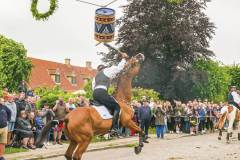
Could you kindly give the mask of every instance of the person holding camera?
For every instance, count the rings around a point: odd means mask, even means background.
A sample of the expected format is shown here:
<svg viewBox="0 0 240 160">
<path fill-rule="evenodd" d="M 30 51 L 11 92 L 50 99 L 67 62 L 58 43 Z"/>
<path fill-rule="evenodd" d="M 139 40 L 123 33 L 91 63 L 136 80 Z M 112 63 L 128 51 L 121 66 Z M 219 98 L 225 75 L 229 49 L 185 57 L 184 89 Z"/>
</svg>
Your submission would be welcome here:
<svg viewBox="0 0 240 160">
<path fill-rule="evenodd" d="M 165 122 L 166 111 L 163 106 L 162 104 L 158 104 L 154 112 L 155 121 L 156 129 L 157 138 L 160 138 L 160 136 L 163 140 L 164 136 L 164 132 Z"/>
<path fill-rule="evenodd" d="M 55 114 L 55 119 L 59 121 L 59 123 L 54 129 L 54 140 L 53 144 L 55 145 L 57 143 L 61 145 L 62 145 L 61 139 L 62 135 L 62 133 L 64 126 L 64 119 L 67 114 L 70 111 L 63 99 L 64 98 L 58 98 L 60 99 L 56 101 L 56 105 L 54 106 L 53 110 Z M 58 137 L 58 141 L 57 139 Z"/>
</svg>

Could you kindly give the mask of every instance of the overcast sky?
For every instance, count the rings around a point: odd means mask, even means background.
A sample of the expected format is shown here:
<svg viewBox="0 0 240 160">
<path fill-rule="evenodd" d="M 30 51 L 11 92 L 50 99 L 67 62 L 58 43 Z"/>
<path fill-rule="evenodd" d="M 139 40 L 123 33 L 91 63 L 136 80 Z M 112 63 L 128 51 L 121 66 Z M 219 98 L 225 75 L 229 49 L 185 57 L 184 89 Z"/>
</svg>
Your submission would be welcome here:
<svg viewBox="0 0 240 160">
<path fill-rule="evenodd" d="M 19 42 L 23 43 L 28 52 L 28 56 L 60 62 L 64 62 L 64 58 L 70 58 L 72 64 L 84 66 L 87 60 L 92 61 L 95 68 L 100 62 L 100 58 L 96 53 L 100 51 L 106 51 L 106 48 L 101 45 L 96 47 L 95 44 L 97 43 L 94 39 L 94 19 L 96 7 L 81 3 L 74 0 L 59 0 L 59 7 L 53 16 L 50 17 L 48 21 L 43 22 L 35 21 L 32 17 L 30 10 L 30 4 L 31 0 L 0 0 L 0 33 Z M 215 53 L 217 59 L 225 63 L 225 64 L 240 63 L 240 13 L 240 0 L 213 0 L 208 5 L 207 13 L 212 21 L 216 24 L 217 27 L 216 34 L 211 42 L 211 48 Z M 109 7 L 116 9 L 117 17 L 122 16 L 122 11 L 119 7 L 122 5 L 126 4 L 126 0 L 119 0 Z M 46 11 L 48 7 L 48 0 L 40 0 L 39 5 L 39 10 Z M 112 0 L 87 0 L 90 2 L 101 4 L 106 4 Z"/>
</svg>

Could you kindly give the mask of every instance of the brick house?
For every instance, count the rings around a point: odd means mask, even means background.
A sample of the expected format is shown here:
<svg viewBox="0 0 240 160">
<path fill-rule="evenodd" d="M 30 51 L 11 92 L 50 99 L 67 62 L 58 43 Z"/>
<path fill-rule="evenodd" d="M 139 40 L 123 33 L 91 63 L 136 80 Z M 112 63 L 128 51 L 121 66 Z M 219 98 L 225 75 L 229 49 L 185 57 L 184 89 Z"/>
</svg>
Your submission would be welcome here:
<svg viewBox="0 0 240 160">
<path fill-rule="evenodd" d="M 65 59 L 65 63 L 61 63 L 45 60 L 29 57 L 33 65 L 32 71 L 31 74 L 28 85 L 33 89 L 37 87 L 43 87 L 41 86 L 50 87 L 54 87 L 55 85 L 59 85 L 60 87 L 66 91 L 71 92 L 77 92 L 82 90 L 84 86 L 84 84 L 88 79 L 92 79 L 95 75 L 96 74 L 96 70 L 92 68 L 91 63 L 90 61 L 87 61 L 85 67 L 74 66 L 70 64 L 70 59 Z"/>
</svg>

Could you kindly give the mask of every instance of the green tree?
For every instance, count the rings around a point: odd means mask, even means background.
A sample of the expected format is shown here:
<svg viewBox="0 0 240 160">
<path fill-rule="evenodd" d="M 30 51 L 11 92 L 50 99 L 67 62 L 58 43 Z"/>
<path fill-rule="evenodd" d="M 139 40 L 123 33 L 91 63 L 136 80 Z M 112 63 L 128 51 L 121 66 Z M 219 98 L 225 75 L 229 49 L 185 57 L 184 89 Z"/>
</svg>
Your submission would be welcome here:
<svg viewBox="0 0 240 160">
<path fill-rule="evenodd" d="M 119 30 L 117 44 L 121 45 L 120 49 L 131 56 L 140 52 L 145 55 L 146 59 L 143 65 L 139 76 L 135 84 L 144 88 L 152 88 L 160 93 L 163 98 L 170 99 L 184 99 L 191 98 L 193 85 L 194 85 L 199 72 L 192 69 L 192 64 L 196 61 L 201 58 L 207 59 L 213 56 L 213 52 L 209 50 L 209 42 L 213 35 L 215 28 L 214 24 L 210 22 L 204 11 L 206 6 L 207 1 L 203 0 L 184 0 L 179 3 L 169 3 L 169 0 L 129 0 L 129 4 L 124 9 L 124 16 L 118 20 Z M 116 53 L 112 51 L 108 54 L 103 54 L 103 61 L 110 62 L 114 57 Z"/>
<path fill-rule="evenodd" d="M 225 67 L 229 74 L 230 74 L 231 78 L 231 85 L 233 85 L 237 86 L 238 89 L 240 89 L 240 65 L 235 65 L 231 66 L 227 66 Z"/>
<path fill-rule="evenodd" d="M 198 97 L 203 99 L 206 98 L 213 101 L 217 101 L 217 102 L 226 100 L 228 89 L 229 85 L 231 84 L 231 80 L 232 78 L 228 71 L 228 69 L 221 64 L 221 63 L 210 60 L 199 60 L 199 61 L 195 63 L 194 67 L 199 70 L 203 72 L 207 75 L 206 78 L 207 78 L 205 82 L 196 84 L 194 88 L 195 91 L 198 96 Z"/>
<path fill-rule="evenodd" d="M 2 35 L 0 35 L 0 88 L 2 88 L 6 87 L 11 91 L 16 91 L 18 87 L 18 86 L 22 80 L 26 80 L 27 81 L 30 75 L 32 67 L 31 61 L 27 59 L 27 51 L 22 44 L 18 43 L 11 39 L 6 38 Z"/>
<path fill-rule="evenodd" d="M 142 99 L 143 96 L 147 97 L 149 99 L 159 100 L 160 94 L 152 89 L 146 89 L 138 87 L 137 88 L 133 88 L 132 91 L 132 99 L 134 100 L 138 100 L 138 101 Z"/>
</svg>

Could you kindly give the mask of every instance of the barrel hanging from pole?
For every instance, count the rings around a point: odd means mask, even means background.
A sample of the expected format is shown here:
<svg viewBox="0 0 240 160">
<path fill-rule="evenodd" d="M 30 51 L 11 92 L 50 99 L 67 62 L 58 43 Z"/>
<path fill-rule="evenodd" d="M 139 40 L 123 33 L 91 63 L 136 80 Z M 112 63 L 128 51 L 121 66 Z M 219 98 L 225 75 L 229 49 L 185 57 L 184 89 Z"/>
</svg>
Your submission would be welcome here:
<svg viewBox="0 0 240 160">
<path fill-rule="evenodd" d="M 114 40 L 115 26 L 115 10 L 114 10 L 110 8 L 100 8 L 96 10 L 95 15 L 95 40 L 101 42 L 110 42 Z"/>
</svg>

